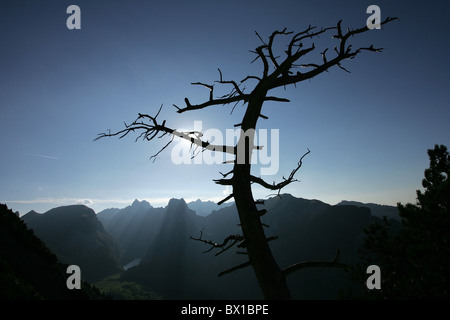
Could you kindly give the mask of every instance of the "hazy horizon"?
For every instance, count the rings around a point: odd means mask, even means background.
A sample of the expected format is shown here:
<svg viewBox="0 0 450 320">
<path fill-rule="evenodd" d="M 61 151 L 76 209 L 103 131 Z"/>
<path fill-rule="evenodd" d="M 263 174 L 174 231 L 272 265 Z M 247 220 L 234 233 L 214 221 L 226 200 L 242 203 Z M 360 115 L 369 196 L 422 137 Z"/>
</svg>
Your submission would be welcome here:
<svg viewBox="0 0 450 320">
<path fill-rule="evenodd" d="M 58 207 L 77 205 L 84 205 L 92 209 L 97 214 L 103 210 L 112 209 L 123 209 L 133 204 L 136 200 L 140 202 L 147 201 L 153 208 L 162 208 L 166 207 L 171 199 L 183 199 L 188 205 L 192 202 L 195 202 L 199 200 L 203 202 L 212 202 L 216 203 L 223 199 L 220 197 L 214 199 L 184 198 L 170 197 L 172 198 L 161 198 L 157 199 L 153 198 L 136 199 L 127 199 L 111 201 L 108 201 L 96 199 L 91 200 L 83 199 L 85 200 L 66 199 L 55 205 L 55 201 L 51 199 L 42 199 L 39 206 L 40 210 L 30 207 L 37 202 L 27 203 L 18 203 L 18 207 L 27 208 L 22 210 L 14 210 L 14 208 L 8 207 L 15 212 L 18 211 L 20 216 L 22 216 L 31 211 L 34 211 L 41 214 Z M 392 205 L 388 204 L 357 201 L 358 200 L 343 199 L 334 203 L 330 203 L 319 199 L 312 199 L 291 195 L 297 198 L 302 198 L 308 200 L 317 200 L 330 205 L 336 205 L 345 201 L 352 201 L 367 204 L 371 204 L 392 206 L 396 207 L 396 204 Z M 219 206 L 218 205 L 218 210 L 225 207 L 235 202 L 230 200 Z M 267 199 L 278 196 L 273 194 L 269 196 L 260 199 Z"/>
</svg>

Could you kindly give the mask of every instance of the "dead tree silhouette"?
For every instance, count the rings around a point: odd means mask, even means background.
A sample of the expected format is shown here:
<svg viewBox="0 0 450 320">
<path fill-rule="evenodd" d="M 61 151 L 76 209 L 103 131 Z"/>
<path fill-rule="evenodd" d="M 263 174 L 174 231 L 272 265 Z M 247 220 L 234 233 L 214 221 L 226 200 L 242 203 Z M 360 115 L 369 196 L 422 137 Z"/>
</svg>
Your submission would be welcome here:
<svg viewBox="0 0 450 320">
<path fill-rule="evenodd" d="M 203 238 L 200 232 L 200 237 L 192 239 L 206 243 L 213 249 L 220 249 L 218 254 L 235 246 L 243 250 L 248 260 L 239 265 L 223 271 L 220 276 L 248 266 L 252 266 L 265 299 L 290 299 L 291 295 L 285 279 L 288 275 L 302 268 L 319 267 L 336 267 L 345 268 L 345 265 L 339 262 L 339 250 L 334 259 L 327 261 L 311 261 L 298 263 L 281 269 L 274 258 L 268 243 L 275 237 L 266 237 L 260 217 L 266 213 L 265 209 L 259 210 L 252 193 L 252 184 L 256 184 L 279 193 L 282 188 L 297 180 L 293 177 L 302 165 L 302 161 L 309 151 L 302 155 L 297 164 L 288 177 L 277 183 L 269 183 L 261 178 L 251 174 L 251 159 L 252 151 L 261 149 L 254 142 L 252 134 L 242 134 L 254 131 L 260 118 L 268 119 L 262 113 L 263 104 L 267 101 L 289 102 L 288 99 L 268 95 L 272 89 L 293 85 L 312 78 L 336 66 L 347 72 L 350 72 L 341 64 L 346 60 L 352 59 L 364 51 L 379 52 L 383 50 L 371 46 L 354 49 L 348 42 L 350 38 L 370 30 L 365 26 L 357 29 L 342 31 L 341 20 L 336 26 L 319 29 L 311 26 L 300 32 L 296 33 L 287 30 L 275 31 L 269 36 L 267 42 L 256 32 L 262 44 L 252 51 L 256 56 L 252 63 L 259 60 L 262 64 L 262 75 L 249 75 L 239 82 L 232 80 L 225 80 L 219 68 L 219 80 L 212 84 L 197 82 L 191 84 L 203 86 L 209 90 L 209 100 L 199 104 L 194 104 L 186 97 L 184 107 L 174 106 L 179 114 L 213 106 L 234 104 L 233 108 L 240 103 L 246 107 L 242 122 L 234 126 L 242 129 L 238 142 L 235 146 L 215 145 L 203 140 L 200 132 L 186 132 L 174 129 L 166 125 L 166 120 L 160 122 L 158 118 L 162 105 L 154 116 L 139 113 L 137 119 L 120 131 L 101 133 L 96 139 L 117 136 L 123 138 L 131 132 L 140 132 L 136 139 L 141 139 L 149 141 L 168 135 L 171 139 L 153 157 L 157 156 L 171 144 L 176 135 L 205 150 L 220 151 L 234 156 L 233 167 L 228 173 L 221 173 L 222 177 L 214 181 L 218 184 L 232 187 L 232 193 L 223 199 L 219 204 L 234 198 L 239 217 L 242 234 L 230 235 L 221 244 Z M 322 50 L 319 63 L 298 63 L 316 49 L 313 40 L 330 32 L 337 43 L 332 50 Z M 281 56 L 276 55 L 274 45 L 279 38 L 288 39 L 287 48 Z M 215 84 L 231 87 L 231 92 L 218 98 L 214 96 Z M 243 83 L 254 82 L 254 88 L 246 94 Z M 380 24 L 383 25 L 397 19 L 388 17 Z"/>
</svg>

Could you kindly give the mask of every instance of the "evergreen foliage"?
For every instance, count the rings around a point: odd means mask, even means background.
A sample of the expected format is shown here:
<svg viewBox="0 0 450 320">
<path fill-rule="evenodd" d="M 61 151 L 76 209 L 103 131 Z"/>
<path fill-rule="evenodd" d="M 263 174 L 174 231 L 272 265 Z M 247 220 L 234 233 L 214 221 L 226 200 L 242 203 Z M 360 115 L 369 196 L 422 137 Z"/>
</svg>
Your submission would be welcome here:
<svg viewBox="0 0 450 320">
<path fill-rule="evenodd" d="M 435 145 L 434 149 L 429 149 L 428 154 L 430 161 L 430 167 L 424 171 L 425 178 L 421 181 L 425 191 L 417 190 L 417 200 L 416 204 L 409 203 L 405 205 L 398 203 L 399 214 L 402 219 L 402 230 L 392 230 L 390 223 L 385 219 L 383 224 L 373 224 L 365 230 L 367 237 L 364 244 L 359 251 L 365 262 L 353 270 L 353 276 L 362 284 L 361 278 L 369 276 L 365 273 L 364 265 L 377 264 L 381 269 L 381 290 L 366 290 L 364 297 L 384 299 L 450 299 L 450 293 L 449 289 L 450 261 L 450 185 L 448 180 L 450 168 L 450 158 L 446 145 Z"/>
</svg>

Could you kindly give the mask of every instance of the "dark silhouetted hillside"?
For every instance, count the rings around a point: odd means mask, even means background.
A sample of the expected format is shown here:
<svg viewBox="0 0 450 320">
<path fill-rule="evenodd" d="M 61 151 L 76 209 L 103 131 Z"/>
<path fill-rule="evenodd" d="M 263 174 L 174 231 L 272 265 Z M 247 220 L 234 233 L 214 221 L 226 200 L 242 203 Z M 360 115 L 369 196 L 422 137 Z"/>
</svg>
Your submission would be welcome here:
<svg viewBox="0 0 450 320">
<path fill-rule="evenodd" d="M 57 258 L 34 233 L 32 230 L 28 229 L 23 221 L 5 205 L 0 204 L 0 299 L 105 299 L 98 290 L 83 282 L 81 286 L 81 290 L 69 290 L 66 285 L 67 278 L 71 275 L 66 273 L 67 266 L 59 262 Z"/>
<path fill-rule="evenodd" d="M 54 252 L 63 263 L 78 265 L 81 269 L 82 278 L 88 281 L 96 281 L 115 273 L 122 271 L 120 260 L 120 252 L 119 247 L 113 239 L 104 229 L 93 210 L 83 205 L 73 205 L 60 207 L 50 210 L 43 214 L 38 214 L 32 211 L 22 217 L 23 220 L 29 228 L 34 230 L 35 234 Z"/>
</svg>

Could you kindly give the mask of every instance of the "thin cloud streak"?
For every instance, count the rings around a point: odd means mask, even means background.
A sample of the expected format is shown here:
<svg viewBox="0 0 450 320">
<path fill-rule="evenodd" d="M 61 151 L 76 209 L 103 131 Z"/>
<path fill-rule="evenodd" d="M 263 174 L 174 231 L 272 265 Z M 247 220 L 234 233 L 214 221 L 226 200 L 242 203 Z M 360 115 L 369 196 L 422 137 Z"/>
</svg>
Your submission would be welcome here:
<svg viewBox="0 0 450 320">
<path fill-rule="evenodd" d="M 38 199 L 26 200 L 12 200 L 8 201 L 3 199 L 1 202 L 6 202 L 20 204 L 54 204 L 69 203 L 77 204 L 108 203 L 113 203 L 128 204 L 132 203 L 134 199 L 133 200 L 127 199 L 100 199 L 78 198 L 36 198 Z"/>
<path fill-rule="evenodd" d="M 48 159 L 59 160 L 59 158 L 57 157 L 46 155 L 38 154 L 30 153 L 26 153 L 27 155 L 35 157 L 44 158 Z"/>
</svg>

